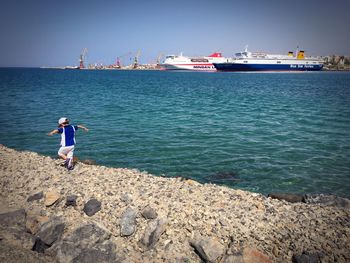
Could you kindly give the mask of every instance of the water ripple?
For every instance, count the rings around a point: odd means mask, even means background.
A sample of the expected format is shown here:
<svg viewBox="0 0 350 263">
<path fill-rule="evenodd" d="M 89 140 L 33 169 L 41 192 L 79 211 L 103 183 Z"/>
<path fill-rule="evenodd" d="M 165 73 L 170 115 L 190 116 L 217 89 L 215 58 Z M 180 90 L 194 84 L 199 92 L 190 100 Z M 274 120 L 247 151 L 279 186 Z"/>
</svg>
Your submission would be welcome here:
<svg viewBox="0 0 350 263">
<path fill-rule="evenodd" d="M 1 143 L 19 149 L 33 150 L 45 154 L 55 156 L 59 139 L 44 135 L 55 127 L 58 117 L 69 116 L 74 122 L 87 125 L 90 129 L 89 133 L 78 132 L 77 137 L 78 144 L 76 154 L 83 158 L 95 159 L 98 163 L 110 166 L 137 168 L 159 175 L 188 177 L 204 182 L 213 182 L 264 193 L 273 191 L 306 192 L 331 192 L 350 197 L 350 73 L 278 74 L 207 74 L 184 72 L 97 71 L 70 71 L 27 69 L 0 69 L 0 126 Z"/>
</svg>

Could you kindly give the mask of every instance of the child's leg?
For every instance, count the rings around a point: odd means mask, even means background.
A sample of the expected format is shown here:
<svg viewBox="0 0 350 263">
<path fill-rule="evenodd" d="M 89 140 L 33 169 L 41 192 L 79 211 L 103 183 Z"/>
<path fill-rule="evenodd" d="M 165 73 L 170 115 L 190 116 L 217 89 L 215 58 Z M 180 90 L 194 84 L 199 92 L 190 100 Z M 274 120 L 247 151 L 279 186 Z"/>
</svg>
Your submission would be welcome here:
<svg viewBox="0 0 350 263">
<path fill-rule="evenodd" d="M 73 158 L 74 146 L 69 146 L 65 147 L 60 147 L 60 150 L 59 148 L 58 154 L 62 159 L 67 160 L 69 158 Z"/>
<path fill-rule="evenodd" d="M 73 160 L 74 151 L 74 147 L 72 147 L 67 154 L 67 158 L 72 158 Z"/>
<path fill-rule="evenodd" d="M 68 159 L 67 158 L 67 156 L 66 147 L 61 147 L 58 152 L 58 155 L 64 160 Z"/>
<path fill-rule="evenodd" d="M 69 169 L 73 169 L 74 165 L 73 155 L 74 153 L 74 146 L 72 146 L 67 154 L 67 161 L 68 159 L 67 168 Z"/>
</svg>

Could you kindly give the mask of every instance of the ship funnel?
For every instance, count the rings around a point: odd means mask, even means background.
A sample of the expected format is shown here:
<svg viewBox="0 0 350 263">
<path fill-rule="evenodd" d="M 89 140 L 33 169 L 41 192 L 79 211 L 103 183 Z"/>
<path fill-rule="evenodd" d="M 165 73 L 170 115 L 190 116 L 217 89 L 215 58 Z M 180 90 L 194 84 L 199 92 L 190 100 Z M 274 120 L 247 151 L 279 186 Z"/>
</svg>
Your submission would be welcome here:
<svg viewBox="0 0 350 263">
<path fill-rule="evenodd" d="M 217 52 L 215 53 L 214 53 L 208 56 L 209 57 L 222 57 L 222 54 Z"/>
<path fill-rule="evenodd" d="M 295 54 L 291 51 L 289 51 L 288 54 L 288 56 L 293 57 L 294 55 Z"/>
<path fill-rule="evenodd" d="M 305 52 L 300 50 L 297 55 L 297 59 L 304 59 L 305 58 L 304 53 Z"/>
</svg>

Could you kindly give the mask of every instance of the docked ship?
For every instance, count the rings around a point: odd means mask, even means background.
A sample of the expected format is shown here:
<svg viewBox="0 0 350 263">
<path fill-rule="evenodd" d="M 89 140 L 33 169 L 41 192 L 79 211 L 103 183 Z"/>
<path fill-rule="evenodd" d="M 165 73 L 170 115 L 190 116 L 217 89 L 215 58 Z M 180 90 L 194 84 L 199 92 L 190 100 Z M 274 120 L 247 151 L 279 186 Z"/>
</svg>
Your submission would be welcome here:
<svg viewBox="0 0 350 263">
<path fill-rule="evenodd" d="M 160 67 L 165 70 L 181 70 L 204 71 L 216 71 L 216 69 L 213 64 L 214 63 L 221 63 L 227 61 L 222 55 L 222 54 L 217 52 L 208 56 L 200 57 L 188 57 L 181 55 L 183 54 L 177 55 L 169 55 L 167 56 L 162 64 L 160 64 Z"/>
<path fill-rule="evenodd" d="M 235 56 L 231 58 L 227 58 L 225 62 L 213 63 L 215 67 L 218 71 L 320 71 L 323 67 L 323 63 L 322 59 L 315 57 L 305 57 L 305 53 L 301 50 L 297 50 L 295 53 L 290 51 L 287 55 L 278 55 L 270 54 L 259 52 L 249 52 L 246 47 L 244 52 L 240 52 L 235 54 Z"/>
</svg>

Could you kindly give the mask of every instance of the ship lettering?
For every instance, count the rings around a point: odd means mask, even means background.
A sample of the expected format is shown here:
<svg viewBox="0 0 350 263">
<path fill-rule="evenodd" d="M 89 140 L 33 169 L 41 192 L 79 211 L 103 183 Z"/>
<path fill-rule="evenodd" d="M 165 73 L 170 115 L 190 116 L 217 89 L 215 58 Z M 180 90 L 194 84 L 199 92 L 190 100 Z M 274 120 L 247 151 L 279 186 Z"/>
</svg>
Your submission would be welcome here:
<svg viewBox="0 0 350 263">
<path fill-rule="evenodd" d="M 208 66 L 193 66 L 193 68 L 202 69 L 209 69 L 212 67 Z"/>
</svg>

